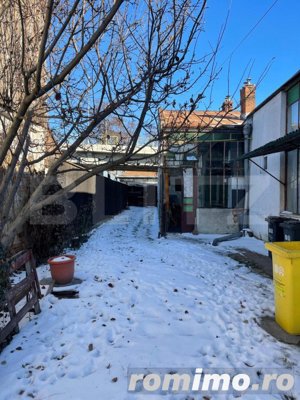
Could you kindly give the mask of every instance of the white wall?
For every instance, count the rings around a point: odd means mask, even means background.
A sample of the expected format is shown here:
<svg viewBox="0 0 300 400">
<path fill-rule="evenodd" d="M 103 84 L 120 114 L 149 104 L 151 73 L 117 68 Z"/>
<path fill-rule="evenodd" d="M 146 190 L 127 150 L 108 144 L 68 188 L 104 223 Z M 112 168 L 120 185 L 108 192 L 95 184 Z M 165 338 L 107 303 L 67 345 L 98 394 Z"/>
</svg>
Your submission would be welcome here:
<svg viewBox="0 0 300 400">
<path fill-rule="evenodd" d="M 268 229 L 268 225 L 265 218 L 271 215 L 278 215 L 283 210 L 284 204 L 284 187 L 269 175 L 250 162 L 249 217 L 249 224 L 255 235 L 262 239 L 267 240 Z M 286 96 L 284 92 L 280 92 L 261 108 L 253 114 L 253 127 L 251 144 L 250 150 L 253 150 L 273 140 L 277 139 L 285 134 L 286 108 Z M 284 182 L 284 152 L 272 154 L 267 156 L 268 167 L 267 170 L 273 175 Z M 254 158 L 252 159 L 263 168 L 264 164 L 264 156 Z"/>
<path fill-rule="evenodd" d="M 238 219 L 235 219 L 234 216 L 233 209 L 217 208 L 197 208 L 196 220 L 197 222 L 197 229 L 198 233 L 213 234 L 229 234 L 238 232 L 239 228 Z"/>
<path fill-rule="evenodd" d="M 32 125 L 30 130 L 29 132 L 31 140 L 31 144 L 29 148 L 29 150 L 28 157 L 29 161 L 37 160 L 40 157 L 45 153 L 45 143 L 46 139 L 47 131 L 44 127 L 36 125 Z M 45 169 L 45 160 L 43 160 L 38 163 L 34 164 L 34 169 L 37 171 L 44 171 Z"/>
<path fill-rule="evenodd" d="M 48 133 L 47 129 L 42 126 L 35 124 L 31 124 L 29 131 L 30 139 L 30 143 L 27 158 L 28 161 L 33 161 L 39 159 L 45 153 L 46 149 L 45 142 L 46 144 L 46 136 Z M 44 159 L 30 167 L 30 172 L 36 171 L 38 172 L 45 171 L 45 159 Z M 2 117 L 0 125 L 0 145 L 3 132 L 3 128 L 8 129 L 12 122 L 5 117 Z M 9 154 L 6 158 L 4 164 L 5 169 L 11 161 L 11 155 Z M 11 149 L 15 149 L 19 142 L 17 136 L 11 145 Z"/>
</svg>

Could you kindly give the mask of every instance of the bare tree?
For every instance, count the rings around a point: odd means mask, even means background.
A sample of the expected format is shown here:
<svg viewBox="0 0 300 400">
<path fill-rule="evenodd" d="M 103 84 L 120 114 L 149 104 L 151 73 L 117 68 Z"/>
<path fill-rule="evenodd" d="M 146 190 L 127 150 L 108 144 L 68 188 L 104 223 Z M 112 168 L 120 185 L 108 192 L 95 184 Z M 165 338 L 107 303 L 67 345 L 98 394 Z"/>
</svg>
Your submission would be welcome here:
<svg viewBox="0 0 300 400">
<path fill-rule="evenodd" d="M 158 109 L 176 105 L 176 98 L 193 87 L 195 92 L 189 103 L 180 106 L 193 112 L 207 87 L 214 80 L 216 73 L 215 59 L 217 48 L 205 57 L 196 53 L 198 39 L 203 29 L 206 0 L 25 0 L 4 0 L 0 8 L 0 133 L 1 137 L 0 158 L 1 181 L 0 186 L 0 243 L 5 250 L 12 242 L 16 233 L 33 213 L 52 203 L 93 175 L 127 163 L 135 157 L 140 148 L 148 144 L 156 145 L 158 140 Z M 59 173 L 61 166 L 73 156 L 78 148 L 96 140 L 102 141 L 109 136 L 104 126 L 113 120 L 114 132 L 119 129 L 119 144 L 123 146 L 122 156 L 100 165 L 81 165 L 85 172 L 71 184 L 48 197 L 43 196 L 43 190 Z M 27 202 L 13 214 L 12 206 L 24 174 L 41 169 L 47 166 L 47 171 Z M 143 146 L 136 146 L 143 137 Z"/>
</svg>

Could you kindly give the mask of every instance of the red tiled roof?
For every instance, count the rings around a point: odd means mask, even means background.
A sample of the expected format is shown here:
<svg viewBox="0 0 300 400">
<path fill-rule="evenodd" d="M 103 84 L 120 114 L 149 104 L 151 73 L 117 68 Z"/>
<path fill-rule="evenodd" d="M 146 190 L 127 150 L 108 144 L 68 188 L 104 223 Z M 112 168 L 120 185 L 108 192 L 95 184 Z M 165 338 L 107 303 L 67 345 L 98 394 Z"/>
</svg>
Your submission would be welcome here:
<svg viewBox="0 0 300 400">
<path fill-rule="evenodd" d="M 240 125 L 244 122 L 240 117 L 240 111 L 232 111 L 228 112 L 222 111 L 195 111 L 191 112 L 187 111 L 165 110 L 161 110 L 159 114 L 161 129 L 207 129 L 209 130 L 216 127 L 224 125 Z"/>
<path fill-rule="evenodd" d="M 147 171 L 123 171 L 121 175 L 123 176 L 121 177 L 151 177 L 156 178 L 157 176 L 157 172 Z"/>
</svg>

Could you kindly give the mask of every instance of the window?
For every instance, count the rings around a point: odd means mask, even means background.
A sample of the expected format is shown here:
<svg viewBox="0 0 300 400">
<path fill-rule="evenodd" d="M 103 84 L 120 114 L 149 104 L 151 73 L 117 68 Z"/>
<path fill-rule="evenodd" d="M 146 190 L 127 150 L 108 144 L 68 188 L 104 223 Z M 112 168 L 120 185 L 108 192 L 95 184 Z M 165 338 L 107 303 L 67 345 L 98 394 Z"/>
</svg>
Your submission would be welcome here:
<svg viewBox="0 0 300 400">
<path fill-rule="evenodd" d="M 229 182 L 229 177 L 241 177 L 244 175 L 243 166 L 243 162 L 235 163 L 230 162 L 243 154 L 244 142 L 204 142 L 199 144 L 200 163 L 199 178 L 199 206 L 205 208 L 228 208 Z M 239 191 L 236 191 L 236 196 L 240 196 Z"/>
<path fill-rule="evenodd" d="M 268 158 L 266 155 L 263 160 L 263 163 L 264 167 L 263 165 L 264 170 L 267 170 L 268 168 Z"/>
<path fill-rule="evenodd" d="M 300 82 L 287 91 L 287 133 L 293 132 L 293 131 L 297 130 L 300 126 Z"/>
<path fill-rule="evenodd" d="M 296 214 L 300 214 L 300 154 L 298 149 L 294 150 L 286 153 L 287 164 L 286 179 L 286 208 L 287 210 Z M 299 82 L 287 91 L 287 133 L 293 132 L 300 128 L 300 84 Z"/>
<path fill-rule="evenodd" d="M 288 211 L 298 214 L 300 212 L 299 207 L 299 185 L 300 181 L 299 176 L 299 150 L 295 150 L 287 152 L 287 196 L 286 207 Z"/>
</svg>

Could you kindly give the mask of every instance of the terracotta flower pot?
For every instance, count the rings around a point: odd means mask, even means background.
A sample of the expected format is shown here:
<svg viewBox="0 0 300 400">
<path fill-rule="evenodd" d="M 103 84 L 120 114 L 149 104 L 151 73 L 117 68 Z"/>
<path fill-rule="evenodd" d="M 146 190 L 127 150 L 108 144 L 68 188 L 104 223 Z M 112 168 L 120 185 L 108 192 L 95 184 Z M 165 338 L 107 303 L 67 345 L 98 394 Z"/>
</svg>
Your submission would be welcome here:
<svg viewBox="0 0 300 400">
<path fill-rule="evenodd" d="M 52 257 L 48 260 L 48 264 L 50 265 L 50 270 L 52 278 L 57 284 L 66 284 L 70 283 L 73 279 L 74 275 L 74 270 L 75 258 L 77 258 L 73 255 L 64 255 L 60 256 Z"/>
</svg>

